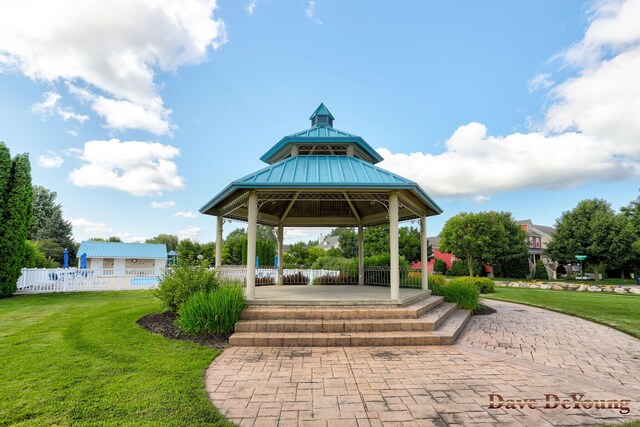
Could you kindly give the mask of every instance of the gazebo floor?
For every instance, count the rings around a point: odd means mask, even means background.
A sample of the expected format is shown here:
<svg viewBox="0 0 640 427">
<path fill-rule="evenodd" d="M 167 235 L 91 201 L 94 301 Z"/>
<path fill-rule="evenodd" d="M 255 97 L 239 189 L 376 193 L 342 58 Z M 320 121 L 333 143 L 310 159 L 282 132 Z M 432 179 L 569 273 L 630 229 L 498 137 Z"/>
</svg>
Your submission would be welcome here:
<svg viewBox="0 0 640 427">
<path fill-rule="evenodd" d="M 333 285 L 312 286 L 306 285 L 285 285 L 283 286 L 256 286 L 255 291 L 255 298 L 247 299 L 247 306 L 353 306 L 367 307 L 371 306 L 398 307 L 406 306 L 414 302 L 430 296 L 430 291 L 426 290 L 410 288 L 400 288 L 400 300 L 390 300 L 390 287 L 380 286 Z"/>
</svg>

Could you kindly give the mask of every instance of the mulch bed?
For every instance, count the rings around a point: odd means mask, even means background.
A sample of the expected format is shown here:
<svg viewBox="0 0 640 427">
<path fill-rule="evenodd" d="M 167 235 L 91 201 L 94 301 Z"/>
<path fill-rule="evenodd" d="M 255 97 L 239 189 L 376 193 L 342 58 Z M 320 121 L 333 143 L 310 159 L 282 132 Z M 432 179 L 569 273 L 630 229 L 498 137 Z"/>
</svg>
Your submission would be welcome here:
<svg viewBox="0 0 640 427">
<path fill-rule="evenodd" d="M 478 307 L 472 311 L 473 316 L 474 315 L 486 315 L 493 314 L 497 312 L 495 309 L 481 303 L 480 303 Z"/>
<path fill-rule="evenodd" d="M 188 341 L 192 341 L 202 345 L 218 349 L 224 349 L 228 347 L 228 339 L 231 334 L 217 335 L 204 335 L 192 336 L 181 331 L 175 323 L 176 313 L 166 312 L 164 313 L 156 313 L 148 315 L 138 319 L 137 324 L 146 330 L 150 332 L 159 334 L 167 338 Z"/>
</svg>

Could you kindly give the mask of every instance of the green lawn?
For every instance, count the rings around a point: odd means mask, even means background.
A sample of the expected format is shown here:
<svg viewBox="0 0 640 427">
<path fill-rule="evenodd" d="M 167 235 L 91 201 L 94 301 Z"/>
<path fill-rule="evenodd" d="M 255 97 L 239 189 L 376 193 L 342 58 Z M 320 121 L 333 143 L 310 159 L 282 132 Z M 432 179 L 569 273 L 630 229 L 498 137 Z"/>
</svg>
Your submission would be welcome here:
<svg viewBox="0 0 640 427">
<path fill-rule="evenodd" d="M 494 294 L 482 294 L 484 298 L 508 301 L 532 305 L 583 318 L 606 325 L 640 338 L 640 295 L 601 293 L 566 291 L 561 291 L 521 288 L 496 287 Z"/>
<path fill-rule="evenodd" d="M 219 352 L 194 343 L 166 339 L 161 336 L 147 332 L 136 324 L 137 319 L 147 314 L 159 311 L 160 305 L 148 290 L 123 292 L 96 292 L 19 296 L 0 300 L 0 425 L 132 425 L 229 425 L 210 402 L 204 388 L 204 371 Z"/>
</svg>

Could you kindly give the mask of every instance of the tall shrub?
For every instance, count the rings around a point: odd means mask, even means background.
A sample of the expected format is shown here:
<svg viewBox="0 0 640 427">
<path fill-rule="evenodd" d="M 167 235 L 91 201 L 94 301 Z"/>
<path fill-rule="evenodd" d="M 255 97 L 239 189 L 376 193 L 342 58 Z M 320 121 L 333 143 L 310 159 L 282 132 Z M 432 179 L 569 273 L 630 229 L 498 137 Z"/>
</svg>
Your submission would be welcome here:
<svg viewBox="0 0 640 427">
<path fill-rule="evenodd" d="M 535 272 L 535 278 L 541 280 L 549 280 L 548 272 L 547 271 L 542 260 L 538 260 L 536 261 Z"/>
<path fill-rule="evenodd" d="M 447 266 L 446 262 L 438 258 L 437 257 L 434 261 L 433 272 L 439 274 L 446 274 L 447 270 Z"/>
<path fill-rule="evenodd" d="M 177 322 L 181 329 L 190 334 L 196 335 L 204 333 L 211 334 L 223 334 L 232 332 L 235 324 L 239 320 L 240 314 L 244 308 L 245 304 L 245 299 L 242 286 L 222 286 L 214 290 L 208 292 L 203 290 L 197 292 L 188 299 L 179 310 Z"/>
<path fill-rule="evenodd" d="M 209 292 L 215 289 L 219 286 L 219 281 L 215 271 L 208 269 L 206 265 L 203 263 L 196 266 L 180 265 L 167 269 L 164 275 L 161 279 L 155 294 L 163 303 L 166 310 L 175 312 L 193 295 L 199 291 Z"/>
<path fill-rule="evenodd" d="M 12 159 L 9 150 L 4 143 L 0 143 L 0 297 L 8 296 L 15 292 L 21 268 L 27 253 L 26 242 L 32 219 L 33 201 L 33 192 L 31 182 L 31 168 L 27 154 L 19 155 Z"/>
</svg>

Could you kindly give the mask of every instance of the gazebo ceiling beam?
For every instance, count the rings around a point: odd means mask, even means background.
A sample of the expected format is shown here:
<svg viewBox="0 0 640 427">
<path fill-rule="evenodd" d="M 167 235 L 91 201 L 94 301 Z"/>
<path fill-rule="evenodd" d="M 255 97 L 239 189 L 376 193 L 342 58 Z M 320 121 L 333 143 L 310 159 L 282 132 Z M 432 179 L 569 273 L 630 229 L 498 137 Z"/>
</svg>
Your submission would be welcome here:
<svg viewBox="0 0 640 427">
<path fill-rule="evenodd" d="M 292 208 L 297 199 L 300 194 L 298 191 L 289 203 L 282 215 L 280 219 L 280 222 L 284 222 L 284 221 Z"/>
<path fill-rule="evenodd" d="M 218 215 L 223 215 L 221 216 L 227 215 L 239 208 L 246 206 L 248 199 L 248 192 L 245 193 L 236 198 L 220 208 Z"/>
<path fill-rule="evenodd" d="M 410 211 L 419 217 L 425 216 L 425 214 L 424 210 L 421 210 L 413 205 L 408 199 L 402 196 L 400 198 L 400 202 L 404 207 L 406 209 Z"/>
<path fill-rule="evenodd" d="M 362 220 L 360 215 L 356 208 L 349 198 L 349 197 L 346 192 L 343 192 L 345 199 L 349 205 L 354 215 L 360 224 L 362 221 Z"/>
</svg>

